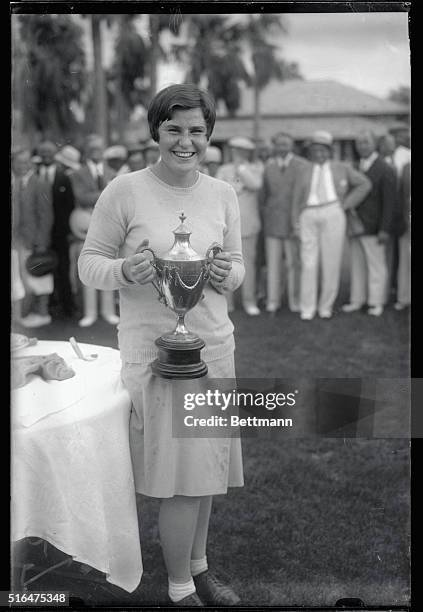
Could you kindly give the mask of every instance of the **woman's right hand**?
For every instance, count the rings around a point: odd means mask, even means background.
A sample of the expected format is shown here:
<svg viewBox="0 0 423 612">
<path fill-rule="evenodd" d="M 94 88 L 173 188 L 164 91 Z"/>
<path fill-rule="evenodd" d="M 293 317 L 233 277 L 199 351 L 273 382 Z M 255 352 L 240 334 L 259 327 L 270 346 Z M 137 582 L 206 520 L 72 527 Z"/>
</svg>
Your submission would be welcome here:
<svg viewBox="0 0 423 612">
<path fill-rule="evenodd" d="M 156 273 L 147 255 L 139 252 L 139 251 L 148 246 L 149 242 L 146 238 L 137 248 L 135 254 L 126 258 L 123 263 L 122 268 L 123 274 L 128 280 L 141 285 L 147 284 L 155 279 Z"/>
</svg>

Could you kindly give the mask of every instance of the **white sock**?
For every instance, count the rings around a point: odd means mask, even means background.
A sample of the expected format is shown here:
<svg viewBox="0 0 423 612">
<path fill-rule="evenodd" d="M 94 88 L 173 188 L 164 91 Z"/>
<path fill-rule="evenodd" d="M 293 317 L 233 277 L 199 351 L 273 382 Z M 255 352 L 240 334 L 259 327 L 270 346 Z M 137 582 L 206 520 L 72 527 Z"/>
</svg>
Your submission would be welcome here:
<svg viewBox="0 0 423 612">
<path fill-rule="evenodd" d="M 191 559 L 190 564 L 191 574 L 192 576 L 196 576 L 201 573 L 207 570 L 208 568 L 207 558 L 206 554 L 203 558 L 197 559 Z"/>
<path fill-rule="evenodd" d="M 192 577 L 188 582 L 184 583 L 176 583 L 168 579 L 168 593 L 169 597 L 173 602 L 177 602 L 181 600 L 191 594 L 196 592 L 196 589 Z"/>
</svg>

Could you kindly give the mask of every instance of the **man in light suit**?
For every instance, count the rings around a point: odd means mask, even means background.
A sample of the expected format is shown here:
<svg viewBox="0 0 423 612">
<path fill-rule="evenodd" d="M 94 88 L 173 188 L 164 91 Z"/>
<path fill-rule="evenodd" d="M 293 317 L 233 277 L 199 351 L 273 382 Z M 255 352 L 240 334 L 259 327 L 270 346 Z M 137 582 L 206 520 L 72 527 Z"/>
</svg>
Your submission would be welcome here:
<svg viewBox="0 0 423 612">
<path fill-rule="evenodd" d="M 385 246 L 388 241 L 397 200 L 396 177 L 394 169 L 386 163 L 376 151 L 376 140 L 373 134 L 367 131 L 358 135 L 356 141 L 356 148 L 360 158 L 359 168 L 371 180 L 372 188 L 366 197 L 355 210 L 363 225 L 364 231 L 363 236 L 353 237 L 350 242 L 351 284 L 350 303 L 344 305 L 342 309 L 345 313 L 360 310 L 364 304 L 369 304 L 368 314 L 375 316 L 380 316 L 384 309 L 386 286 L 388 275 Z"/>
<path fill-rule="evenodd" d="M 85 161 L 78 170 L 72 174 L 71 179 L 76 203 L 76 207 L 71 220 L 71 226 L 75 224 L 75 216 L 79 213 L 78 209 L 85 211 L 82 218 L 86 219 L 86 212 L 92 211 L 104 187 L 117 175 L 108 165 L 103 163 L 104 142 L 100 136 L 90 135 L 87 139 L 85 149 Z M 90 287 L 83 286 L 83 317 L 78 324 L 82 327 L 91 326 L 97 319 L 98 314 L 97 299 L 97 290 Z M 115 313 L 114 295 L 113 291 L 100 291 L 101 315 L 110 324 L 115 325 L 119 322 L 119 318 Z"/>
<path fill-rule="evenodd" d="M 342 256 L 345 236 L 346 222 L 345 209 L 356 207 L 364 199 L 371 189 L 371 183 L 363 174 L 355 170 L 347 163 L 330 160 L 333 140 L 331 134 L 325 131 L 318 131 L 313 134 L 310 147 L 311 162 L 294 189 L 292 213 L 292 225 L 299 234 L 301 243 L 301 266 L 300 310 L 302 320 L 313 320 L 317 310 L 321 318 L 328 319 L 332 317 L 333 305 L 338 294 Z M 319 259 L 321 267 L 321 291 L 318 299 Z"/>
<path fill-rule="evenodd" d="M 282 288 L 281 287 L 283 258 L 285 262 L 285 266 L 287 281 L 287 295 L 289 309 L 293 312 L 299 312 L 300 266 L 300 251 L 298 237 L 293 234 L 292 221 L 292 206 L 294 185 L 300 181 L 303 173 L 309 164 L 305 159 L 293 154 L 293 139 L 288 133 L 280 132 L 273 137 L 274 155 L 265 165 L 262 188 L 260 195 L 263 217 L 267 275 L 267 298 L 266 311 L 272 315 L 280 308 Z"/>
</svg>

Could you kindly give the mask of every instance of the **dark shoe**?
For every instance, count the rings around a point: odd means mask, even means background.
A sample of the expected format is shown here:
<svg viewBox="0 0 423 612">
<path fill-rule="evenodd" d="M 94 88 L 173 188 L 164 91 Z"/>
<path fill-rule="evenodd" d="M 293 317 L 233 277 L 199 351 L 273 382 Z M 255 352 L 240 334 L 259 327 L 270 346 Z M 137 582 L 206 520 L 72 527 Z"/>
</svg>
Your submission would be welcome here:
<svg viewBox="0 0 423 612">
<path fill-rule="evenodd" d="M 197 592 L 203 602 L 208 605 L 227 606 L 237 605 L 241 602 L 240 597 L 228 586 L 222 583 L 207 571 L 193 577 Z"/>
<path fill-rule="evenodd" d="M 174 603 L 173 601 L 169 599 L 169 603 L 173 606 L 180 607 L 204 607 L 204 605 L 197 593 L 193 593 Z"/>
</svg>

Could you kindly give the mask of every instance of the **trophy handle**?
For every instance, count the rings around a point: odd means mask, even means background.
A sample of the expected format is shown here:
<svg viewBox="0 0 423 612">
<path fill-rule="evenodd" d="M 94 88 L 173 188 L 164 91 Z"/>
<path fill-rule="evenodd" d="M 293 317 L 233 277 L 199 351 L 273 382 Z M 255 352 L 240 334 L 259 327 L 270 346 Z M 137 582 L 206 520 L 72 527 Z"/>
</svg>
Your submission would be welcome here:
<svg viewBox="0 0 423 612">
<path fill-rule="evenodd" d="M 153 250 L 149 247 L 145 247 L 138 252 L 140 253 L 144 253 L 145 251 L 149 251 L 153 256 L 154 260 L 150 262 L 159 277 L 160 279 L 160 271 L 155 261 L 156 256 Z M 159 300 L 165 304 L 167 307 L 167 304 L 165 296 L 162 291 L 159 285 L 153 280 L 152 279 L 151 283 L 156 290 L 159 295 Z"/>
<path fill-rule="evenodd" d="M 221 245 L 216 242 L 213 242 L 209 247 L 206 252 L 205 256 L 208 261 L 210 264 L 213 259 L 219 252 L 223 252 L 223 249 Z M 212 251 L 213 253 L 212 257 L 209 256 Z"/>
<path fill-rule="evenodd" d="M 221 245 L 216 242 L 213 242 L 209 247 L 206 252 L 206 269 L 204 273 L 204 280 L 208 280 L 210 275 L 210 266 L 214 258 L 219 252 L 223 252 L 223 249 Z"/>
</svg>

